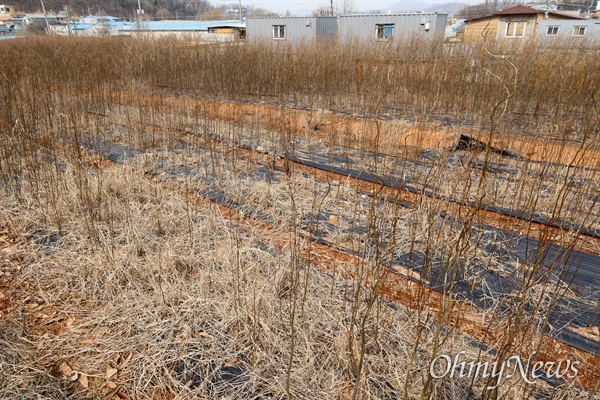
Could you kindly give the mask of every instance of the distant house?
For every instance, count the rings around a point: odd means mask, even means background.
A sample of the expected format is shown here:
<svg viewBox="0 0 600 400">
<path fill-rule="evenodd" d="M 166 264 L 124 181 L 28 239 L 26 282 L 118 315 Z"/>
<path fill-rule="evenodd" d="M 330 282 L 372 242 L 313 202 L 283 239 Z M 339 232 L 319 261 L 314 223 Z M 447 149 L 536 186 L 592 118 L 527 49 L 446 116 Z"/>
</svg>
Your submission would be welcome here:
<svg viewBox="0 0 600 400">
<path fill-rule="evenodd" d="M 143 21 L 140 23 L 133 23 L 132 28 L 121 32 L 123 34 L 138 34 L 150 38 L 174 38 L 180 40 L 195 42 L 226 42 L 245 38 L 246 24 L 237 20 L 213 21 L 183 21 L 165 20 L 163 21 Z"/>
<path fill-rule="evenodd" d="M 1 6 L 0 4 L 0 14 L 12 14 L 15 12 L 15 8 L 14 7 L 10 5 L 6 5 L 2 4 Z"/>
<path fill-rule="evenodd" d="M 7 21 L 11 19 L 14 12 L 14 7 L 9 5 L 0 5 L 0 21 Z"/>
<path fill-rule="evenodd" d="M 551 20 L 550 19 L 540 21 L 539 28 L 537 34 L 537 40 L 550 44 L 564 44 L 577 45 L 582 43 L 587 44 L 595 43 L 596 44 L 600 43 L 600 20 L 593 19 L 583 20 Z"/>
<path fill-rule="evenodd" d="M 94 15 L 91 15 L 80 18 L 79 22 L 82 24 L 87 24 L 108 23 L 115 23 L 120 21 L 120 18 L 119 18 L 111 16 L 102 15 L 104 16 Z"/>
<path fill-rule="evenodd" d="M 91 23 L 71 22 L 71 24 L 62 24 L 50 25 L 48 28 L 49 35 L 64 36 L 72 35 L 70 36 L 95 37 L 104 37 L 120 35 L 133 28 L 134 23 L 125 21 L 119 21 L 115 22 L 100 22 L 92 24 Z"/>
<path fill-rule="evenodd" d="M 34 24 L 41 24 L 45 27 L 46 22 L 50 25 L 58 24 L 57 16 L 52 14 L 34 13 L 29 13 L 24 15 L 24 19 L 27 21 L 27 25 Z"/>
<path fill-rule="evenodd" d="M 17 32 L 21 31 L 25 31 L 27 26 L 27 23 L 25 19 L 20 17 L 15 17 L 8 20 L 10 21 L 5 21 L 4 23 L 10 26 L 14 26 L 13 31 Z"/>
<path fill-rule="evenodd" d="M 430 38 L 443 36 L 447 17 L 447 13 L 403 13 L 399 14 L 355 14 L 336 17 L 325 16 L 321 17 L 271 17 L 247 18 L 248 40 L 260 40 L 271 39 L 277 41 L 287 41 L 329 39 L 337 38 L 342 41 L 360 40 L 376 42 L 390 42 L 415 34 Z"/>
<path fill-rule="evenodd" d="M 488 16 L 466 20 L 463 41 L 470 42 L 482 40 L 531 40 L 536 38 L 540 22 L 544 20 L 583 20 L 584 18 L 568 13 L 564 13 L 557 11 L 545 11 L 521 5 L 500 11 Z"/>
<path fill-rule="evenodd" d="M 69 19 L 69 15 L 67 11 L 60 11 L 56 14 L 57 22 L 60 24 L 67 24 L 67 23 Z"/>
</svg>

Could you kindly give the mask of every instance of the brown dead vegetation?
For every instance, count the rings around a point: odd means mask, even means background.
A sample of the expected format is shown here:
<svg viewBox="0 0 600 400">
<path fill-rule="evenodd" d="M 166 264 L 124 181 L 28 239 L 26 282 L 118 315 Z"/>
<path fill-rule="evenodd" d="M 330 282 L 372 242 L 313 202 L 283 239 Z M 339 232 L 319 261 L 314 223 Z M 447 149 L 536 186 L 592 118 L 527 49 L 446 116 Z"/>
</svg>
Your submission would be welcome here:
<svg viewBox="0 0 600 400">
<path fill-rule="evenodd" d="M 425 149 L 447 149 L 452 136 L 463 132 L 462 123 L 442 128 L 429 114 L 469 119 L 473 137 L 527 157 L 573 164 L 595 159 L 598 114 L 594 107 L 598 74 L 595 55 L 562 56 L 559 70 L 535 55 L 515 53 L 499 62 L 485 49 L 458 49 L 452 54 L 430 43 L 406 42 L 384 53 L 362 45 L 336 49 L 315 46 L 277 47 L 262 45 L 181 48 L 171 43 L 79 39 L 26 42 L 31 47 L 3 43 L 0 93 L 6 104 L 1 110 L 0 283 L 0 396 L 15 398 L 356 398 L 526 398 L 541 390 L 561 398 L 593 397 L 600 373 L 597 356 L 578 350 L 544 334 L 553 303 L 571 297 L 592 310 L 595 305 L 568 283 L 555 280 L 550 272 L 560 272 L 562 265 L 535 260 L 519 269 L 485 248 L 491 240 L 471 229 L 480 223 L 506 227 L 540 239 L 542 253 L 552 242 L 598 254 L 597 242 L 584 242 L 579 233 L 530 224 L 521 225 L 459 202 L 455 205 L 303 167 L 286 159 L 300 139 L 329 157 L 341 146 L 392 157 L 417 157 Z M 510 205 L 595 227 L 598 222 L 593 187 L 571 191 L 573 177 L 589 182 L 596 173 L 546 164 L 538 177 L 517 175 L 514 184 L 501 183 L 500 174 L 478 182 L 481 172 L 469 162 L 489 162 L 494 156 L 487 151 L 464 154 L 461 169 L 434 159 L 424 172 L 410 171 L 421 182 L 474 201 L 519 199 Z M 541 382 L 529 387 L 515 375 L 496 390 L 485 389 L 486 382 L 448 377 L 436 381 L 427 373 L 431 360 L 439 354 L 455 354 L 464 349 L 469 360 L 501 361 L 513 353 L 526 358 L 535 350 L 539 360 L 584 362 L 580 376 L 555 389 Z M 522 288 L 505 296 L 491 293 L 487 312 L 451 295 L 453 284 L 478 285 L 473 259 L 495 273 L 522 281 Z M 420 272 L 393 265 L 391 254 L 420 252 L 445 264 L 437 272 L 449 278 L 446 294 L 427 287 L 427 261 Z M 93 136 L 141 150 L 136 156 L 115 165 L 83 148 L 82 141 Z M 550 117 L 534 128 L 539 137 L 513 140 L 509 125 L 525 111 Z M 405 172 L 368 156 L 356 165 L 388 177 Z M 212 190 L 241 206 L 229 207 L 204 195 Z M 252 150 L 237 146 L 245 134 L 260 145 Z M 273 181 L 256 178 L 267 166 L 278 171 Z M 280 144 L 280 156 L 267 147 L 271 140 Z M 595 330 L 571 327 L 591 338 Z M 403 207 L 389 200 L 407 201 L 418 207 Z M 570 160 L 564 150 L 577 150 L 577 158 Z M 321 233 L 329 245 L 312 240 Z M 511 86 L 516 75 L 521 91 Z"/>
</svg>

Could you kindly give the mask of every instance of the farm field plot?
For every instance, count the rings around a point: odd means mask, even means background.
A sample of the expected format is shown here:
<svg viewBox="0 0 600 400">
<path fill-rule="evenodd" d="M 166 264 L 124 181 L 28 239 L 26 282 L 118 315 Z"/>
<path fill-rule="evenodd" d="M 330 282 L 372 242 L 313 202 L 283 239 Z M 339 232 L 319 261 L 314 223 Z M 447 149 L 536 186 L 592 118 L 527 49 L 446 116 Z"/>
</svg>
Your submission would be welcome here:
<svg viewBox="0 0 600 400">
<path fill-rule="evenodd" d="M 410 40 L 384 49 L 363 44 L 332 49 L 321 45 L 272 46 L 266 43 L 183 47 L 168 41 L 33 38 L 2 44 L 0 94 L 6 106 L 0 110 L 0 398 L 450 398 L 593 398 L 600 385 L 600 335 L 599 74 L 596 53 L 574 51 L 556 54 L 552 62 L 542 53 L 504 48 L 463 48 L 449 52 L 437 44 Z M 556 363 L 560 371 L 528 383 L 518 372 L 507 377 L 433 373 L 432 365 L 440 356 L 460 354 L 464 361 L 501 364 L 519 357 L 527 362 Z M 576 362 L 577 374 L 565 373 Z"/>
</svg>

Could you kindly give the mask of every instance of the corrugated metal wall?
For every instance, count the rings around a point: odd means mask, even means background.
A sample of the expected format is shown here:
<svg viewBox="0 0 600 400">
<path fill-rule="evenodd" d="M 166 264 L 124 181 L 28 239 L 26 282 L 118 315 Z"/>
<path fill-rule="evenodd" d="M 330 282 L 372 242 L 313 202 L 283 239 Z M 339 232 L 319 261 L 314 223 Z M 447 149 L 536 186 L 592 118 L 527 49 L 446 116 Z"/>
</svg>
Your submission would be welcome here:
<svg viewBox="0 0 600 400">
<path fill-rule="evenodd" d="M 416 34 L 420 34 L 426 37 L 435 37 L 436 35 L 443 35 L 446 23 L 447 13 L 428 13 L 418 14 L 400 14 L 352 15 L 345 15 L 338 18 L 338 33 L 341 40 L 360 39 L 370 41 L 376 41 L 376 26 L 379 24 L 394 24 L 394 33 L 392 40 Z"/>
<path fill-rule="evenodd" d="M 246 22 L 247 30 L 247 39 L 252 40 L 269 39 L 273 40 L 273 25 L 286 25 L 286 40 L 312 40 L 316 39 L 317 25 L 317 18 L 313 17 L 280 17 L 278 18 L 248 18 Z"/>
<path fill-rule="evenodd" d="M 394 39 L 418 33 L 425 37 L 443 36 L 447 17 L 447 13 L 426 13 L 418 14 L 401 14 L 351 15 L 336 17 L 287 17 L 265 18 L 248 18 L 246 22 L 247 26 L 247 36 L 249 40 L 266 39 L 273 39 L 273 25 L 286 25 L 286 40 L 313 40 L 320 38 L 335 37 L 336 33 L 338 38 L 342 40 L 350 40 L 361 39 L 371 41 L 376 41 L 376 24 L 394 24 Z"/>
<path fill-rule="evenodd" d="M 337 32 L 337 17 L 316 17 L 316 23 L 317 29 L 316 34 L 318 39 L 335 39 Z"/>
<path fill-rule="evenodd" d="M 447 22 L 448 14 L 446 13 L 438 13 L 436 17 L 437 20 L 436 24 L 435 29 L 436 34 L 439 33 L 443 34 L 447 25 L 448 20 Z"/>
<path fill-rule="evenodd" d="M 537 39 L 548 43 L 560 41 L 568 41 L 574 44 L 583 42 L 596 41 L 600 41 L 600 20 L 548 20 L 540 20 L 537 35 Z M 585 26 L 586 28 L 585 34 L 582 37 L 572 36 L 574 26 Z M 547 36 L 547 31 L 549 26 L 555 26 L 559 27 L 558 34 L 555 36 Z"/>
</svg>

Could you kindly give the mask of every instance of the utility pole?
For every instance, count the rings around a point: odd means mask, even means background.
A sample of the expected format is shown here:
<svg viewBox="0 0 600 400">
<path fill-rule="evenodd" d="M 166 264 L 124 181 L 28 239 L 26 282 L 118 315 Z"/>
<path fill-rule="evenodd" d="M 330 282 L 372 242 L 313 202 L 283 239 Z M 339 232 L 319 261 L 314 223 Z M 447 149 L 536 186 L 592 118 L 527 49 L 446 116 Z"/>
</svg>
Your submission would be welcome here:
<svg viewBox="0 0 600 400">
<path fill-rule="evenodd" d="M 46 27 L 45 27 L 47 31 L 49 24 L 48 26 L 48 21 L 45 8 L 43 1 L 44 0 L 40 0 L 41 2 L 42 9 L 44 14 L 44 16 Z"/>
<path fill-rule="evenodd" d="M 331 16 L 332 16 L 336 15 L 334 13 L 334 4 L 333 0 L 330 1 L 331 7 Z"/>
<path fill-rule="evenodd" d="M 72 35 L 71 24 L 69 10 L 67 6 L 65 6 L 66 16 L 67 19 L 68 35 L 70 38 Z"/>
<path fill-rule="evenodd" d="M 142 16 L 144 12 L 141 6 L 140 0 L 138 0 L 137 19 L 136 17 L 137 25 L 138 34 L 140 30 L 141 32 L 142 26 Z"/>
<path fill-rule="evenodd" d="M 240 19 L 240 23 L 243 23 L 243 19 L 242 6 L 241 0 L 239 0 L 239 11 Z"/>
</svg>

